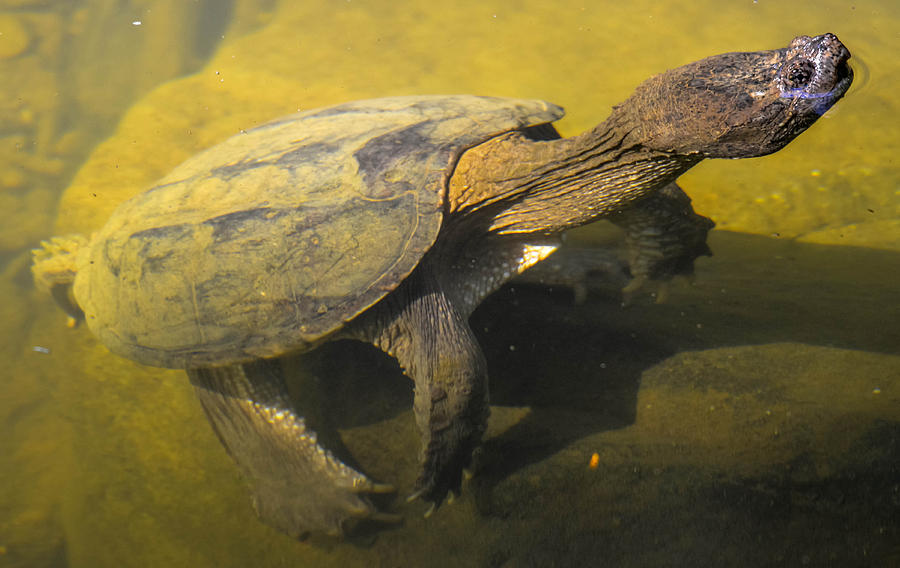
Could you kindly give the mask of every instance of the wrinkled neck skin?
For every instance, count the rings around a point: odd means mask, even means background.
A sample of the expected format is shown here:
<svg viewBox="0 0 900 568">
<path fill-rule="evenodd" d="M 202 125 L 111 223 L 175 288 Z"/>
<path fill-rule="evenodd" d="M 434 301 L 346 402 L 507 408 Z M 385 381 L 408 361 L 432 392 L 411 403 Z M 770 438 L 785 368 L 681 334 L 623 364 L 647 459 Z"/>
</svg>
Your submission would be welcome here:
<svg viewBox="0 0 900 568">
<path fill-rule="evenodd" d="M 557 140 L 533 142 L 520 133 L 513 133 L 497 139 L 469 158 L 477 160 L 478 177 L 467 191 L 464 186 L 460 186 L 460 204 L 464 209 L 473 189 L 485 184 L 494 186 L 483 190 L 501 197 L 490 230 L 496 234 L 529 233 L 553 234 L 588 223 L 625 207 L 673 180 L 701 160 L 701 155 L 687 156 L 650 149 L 642 144 L 627 112 L 617 107 L 608 119 L 593 129 L 579 136 Z M 462 174 L 467 164 L 461 162 L 456 174 Z"/>
<path fill-rule="evenodd" d="M 728 53 L 707 58 L 649 78 L 599 126 L 575 138 L 539 141 L 529 139 L 526 132 L 509 132 L 466 151 L 462 156 L 449 184 L 448 205 L 451 218 L 487 223 L 492 234 L 553 234 L 584 224 L 623 209 L 670 182 L 706 157 L 735 158 L 761 156 L 778 151 L 812 124 L 849 89 L 853 74 L 847 63 L 850 53 L 832 33 L 814 37 L 798 36 L 786 48 L 768 51 Z"/>
<path fill-rule="evenodd" d="M 465 216 L 488 209 L 493 218 L 489 230 L 495 234 L 535 233 L 549 235 L 582 225 L 626 207 L 671 181 L 702 160 L 701 154 L 685 155 L 651 149 L 642 144 L 638 128 L 627 109 L 618 106 L 606 121 L 580 136 L 548 141 L 532 141 L 520 132 L 508 133 L 467 151 L 461 158 L 450 184 L 450 213 Z"/>
</svg>

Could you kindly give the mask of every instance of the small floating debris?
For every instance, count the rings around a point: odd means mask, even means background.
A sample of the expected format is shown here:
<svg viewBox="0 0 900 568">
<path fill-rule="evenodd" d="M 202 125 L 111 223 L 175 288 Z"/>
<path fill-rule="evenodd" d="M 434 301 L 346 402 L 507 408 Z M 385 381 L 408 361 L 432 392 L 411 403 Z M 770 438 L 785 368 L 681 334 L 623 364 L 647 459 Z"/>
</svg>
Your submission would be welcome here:
<svg viewBox="0 0 900 568">
<path fill-rule="evenodd" d="M 46 354 L 50 354 L 50 349 L 46 347 L 36 345 L 31 348 L 35 352 Z"/>
</svg>

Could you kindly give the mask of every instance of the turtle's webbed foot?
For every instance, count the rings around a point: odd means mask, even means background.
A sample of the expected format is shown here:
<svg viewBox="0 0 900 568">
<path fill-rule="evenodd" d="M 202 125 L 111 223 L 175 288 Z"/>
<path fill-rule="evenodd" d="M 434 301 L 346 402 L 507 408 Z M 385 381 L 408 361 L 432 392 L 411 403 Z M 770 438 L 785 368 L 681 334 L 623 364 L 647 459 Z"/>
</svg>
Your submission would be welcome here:
<svg viewBox="0 0 900 568">
<path fill-rule="evenodd" d="M 417 384 L 416 414 L 423 440 L 423 449 L 420 457 L 421 469 L 408 501 L 422 499 L 432 504 L 425 516 L 429 515 L 449 496 L 459 494 L 465 469 L 471 464 L 473 452 L 479 444 L 486 426 L 488 410 L 482 381 L 483 375 L 473 382 L 458 384 L 461 392 L 454 396 L 446 395 L 444 389 L 432 387 L 431 403 L 425 411 Z"/>
<path fill-rule="evenodd" d="M 260 520 L 296 538 L 314 532 L 341 536 L 350 521 L 362 519 L 397 521 L 395 517 L 379 513 L 366 494 L 394 492 L 391 486 L 374 483 L 363 474 L 346 465 L 317 443 L 317 435 L 296 412 L 287 395 L 278 361 L 258 361 L 252 363 L 228 367 L 187 370 L 197 395 L 217 435 L 252 487 L 252 498 Z"/>
<path fill-rule="evenodd" d="M 432 504 L 425 515 L 428 516 L 447 499 L 449 500 L 460 493 L 463 476 L 463 471 L 471 461 L 472 449 L 460 449 L 456 451 L 448 451 L 447 446 L 440 448 L 438 444 L 433 443 L 426 450 L 420 472 L 413 489 L 407 500 L 412 501 L 422 499 Z"/>
<path fill-rule="evenodd" d="M 299 537 L 311 532 L 342 536 L 352 522 L 367 519 L 388 522 L 399 522 L 401 517 L 379 512 L 366 494 L 390 493 L 395 491 L 392 486 L 373 482 L 361 473 L 345 465 L 321 447 L 315 446 L 315 455 L 298 458 L 287 453 L 270 456 L 279 462 L 278 468 L 264 472 L 256 472 L 252 484 L 253 503 L 261 520 L 274 527 L 292 536 Z M 324 467 L 316 471 L 309 471 L 309 464 L 315 462 Z"/>
</svg>

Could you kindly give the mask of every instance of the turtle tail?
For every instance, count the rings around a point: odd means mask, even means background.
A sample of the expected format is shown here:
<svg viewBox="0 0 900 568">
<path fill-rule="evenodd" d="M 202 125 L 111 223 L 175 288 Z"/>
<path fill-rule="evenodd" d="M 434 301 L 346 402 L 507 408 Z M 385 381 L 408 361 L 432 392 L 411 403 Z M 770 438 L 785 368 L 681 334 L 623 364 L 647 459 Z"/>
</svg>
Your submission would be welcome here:
<svg viewBox="0 0 900 568">
<path fill-rule="evenodd" d="M 72 286 L 76 273 L 76 262 L 78 251 L 88 243 L 87 238 L 81 235 L 71 235 L 64 237 L 54 237 L 41 243 L 40 248 L 32 250 L 33 258 L 32 271 L 35 281 L 39 288 L 47 290 L 69 317 L 69 326 L 73 327 L 84 318 L 84 314 L 72 295 Z"/>
</svg>

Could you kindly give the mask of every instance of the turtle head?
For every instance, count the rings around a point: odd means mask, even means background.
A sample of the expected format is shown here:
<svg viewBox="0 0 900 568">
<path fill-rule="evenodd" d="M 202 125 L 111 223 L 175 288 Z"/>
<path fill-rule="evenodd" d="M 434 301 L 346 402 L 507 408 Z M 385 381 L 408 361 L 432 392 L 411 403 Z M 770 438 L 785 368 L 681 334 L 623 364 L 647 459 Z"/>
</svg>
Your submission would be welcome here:
<svg viewBox="0 0 900 568">
<path fill-rule="evenodd" d="M 46 241 L 41 241 L 41 247 L 32 251 L 33 257 L 32 271 L 36 284 L 50 293 L 62 309 L 68 314 L 70 327 L 74 327 L 85 316 L 72 295 L 72 285 L 75 279 L 77 254 L 88 242 L 86 238 L 80 235 L 71 235 L 66 237 L 54 237 Z"/>
<path fill-rule="evenodd" d="M 769 51 L 722 54 L 704 59 L 666 72 L 649 79 L 639 86 L 631 98 L 617 108 L 634 124 L 642 144 L 655 150 L 706 157 L 739 158 L 765 155 L 779 150 L 811 125 L 846 93 L 854 75 L 848 63 L 851 54 L 835 35 L 829 33 L 814 37 L 798 36 L 786 48 Z"/>
</svg>

